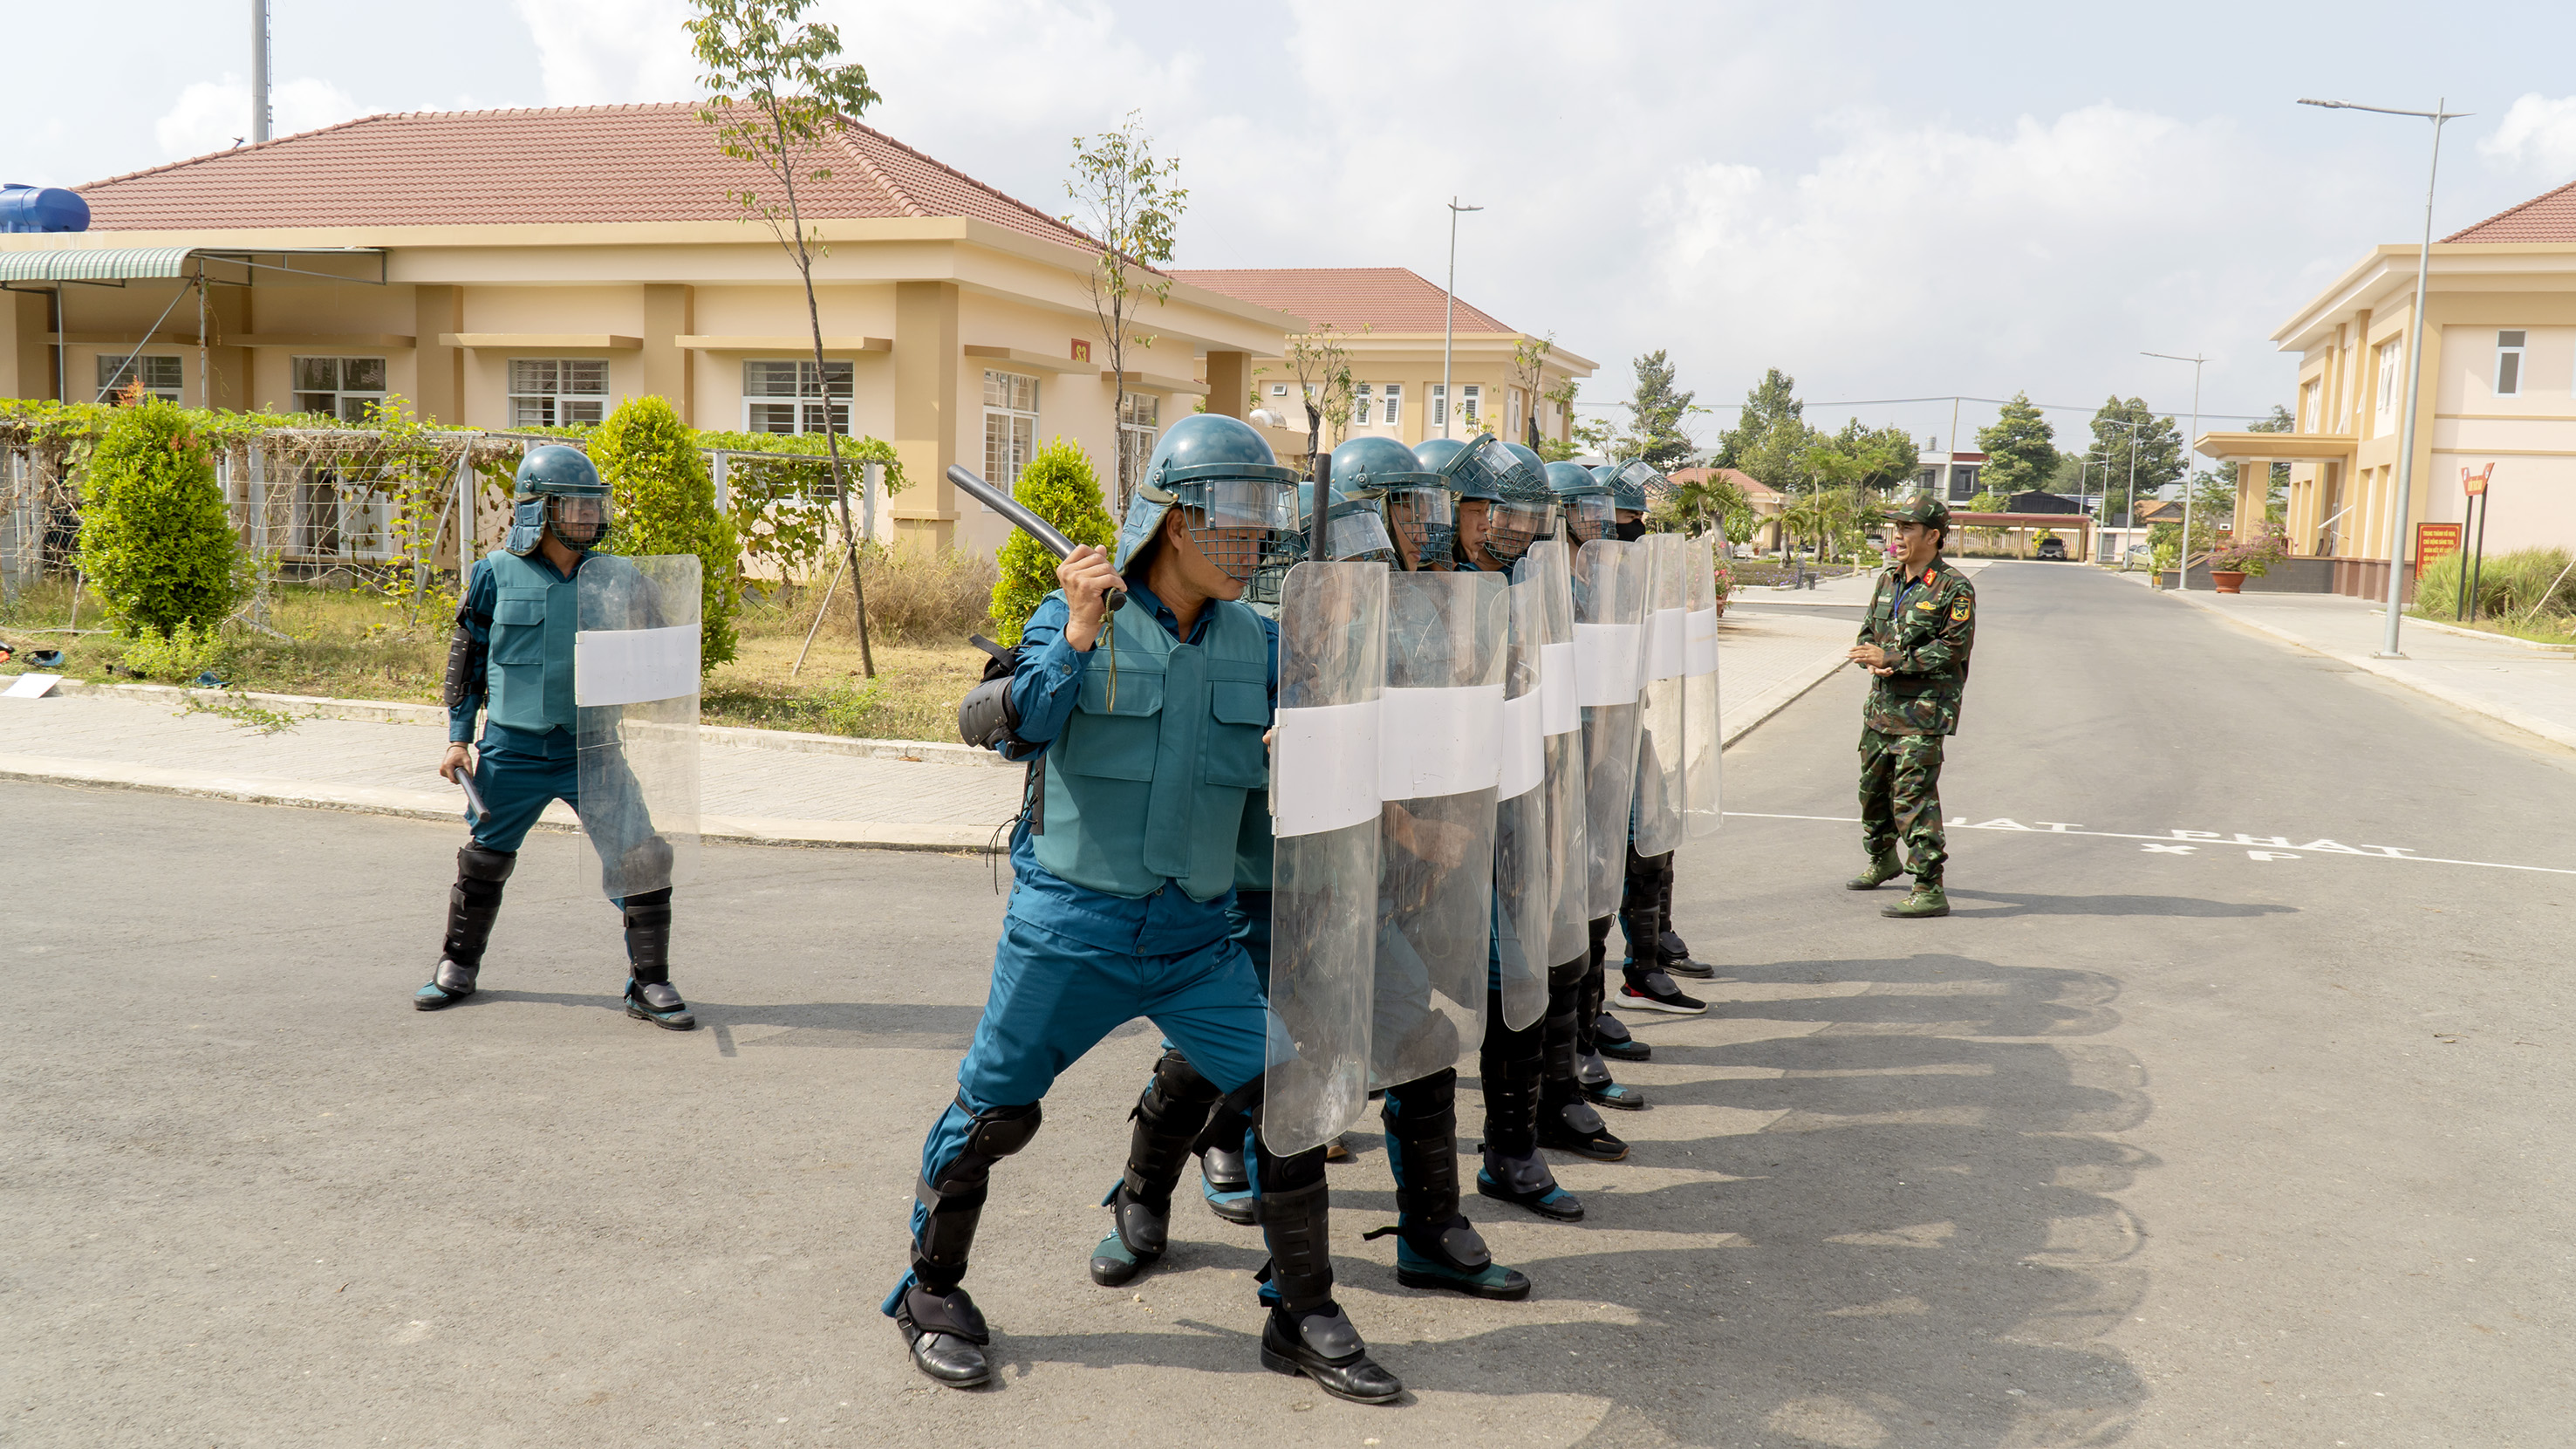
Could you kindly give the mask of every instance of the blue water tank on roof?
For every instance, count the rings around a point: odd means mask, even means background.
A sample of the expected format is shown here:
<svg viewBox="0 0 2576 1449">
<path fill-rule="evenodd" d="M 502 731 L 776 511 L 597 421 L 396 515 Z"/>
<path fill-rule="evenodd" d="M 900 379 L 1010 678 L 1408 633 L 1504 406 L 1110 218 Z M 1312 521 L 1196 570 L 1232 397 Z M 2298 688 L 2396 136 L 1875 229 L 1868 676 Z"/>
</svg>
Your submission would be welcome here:
<svg viewBox="0 0 2576 1449">
<path fill-rule="evenodd" d="M 81 232 L 88 229 L 89 210 L 83 197 L 67 189 L 10 184 L 0 187 L 0 233 Z"/>
</svg>

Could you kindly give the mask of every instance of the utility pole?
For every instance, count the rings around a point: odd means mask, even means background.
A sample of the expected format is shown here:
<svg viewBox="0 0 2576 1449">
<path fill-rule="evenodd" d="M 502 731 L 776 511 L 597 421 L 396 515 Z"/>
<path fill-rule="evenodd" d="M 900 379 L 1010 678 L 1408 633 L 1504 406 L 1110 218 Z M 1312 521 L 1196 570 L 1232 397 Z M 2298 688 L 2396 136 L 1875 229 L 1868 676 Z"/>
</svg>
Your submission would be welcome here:
<svg viewBox="0 0 2576 1449">
<path fill-rule="evenodd" d="M 251 89 L 251 140 L 254 145 L 271 140 L 269 0 L 251 0 L 254 36 Z"/>
<path fill-rule="evenodd" d="M 2141 355 L 2191 363 L 2195 366 L 2195 377 L 2191 432 L 2185 440 L 2183 461 L 2184 507 L 2183 531 L 2178 551 L 2177 590 L 2187 590 L 2189 553 L 2192 535 L 2192 496 L 2190 459 L 2197 436 L 2203 367 L 2208 359 L 2198 354 L 2188 357 L 2142 351 Z M 2132 501 L 2134 494 L 2134 467 L 2135 439 L 2132 435 Z"/>
<path fill-rule="evenodd" d="M 2426 119 L 2432 124 L 2432 147 L 2428 176 L 2423 234 L 2410 327 L 2407 337 L 2409 373 L 2396 498 L 2391 513 L 2389 578 L 2383 646 L 2377 658 L 2402 658 L 2399 633 L 2405 559 L 2405 535 L 2411 498 L 2425 339 L 2423 335 L 2434 202 L 2442 124 L 2473 113 L 2447 113 L 2446 97 L 2439 99 L 2433 113 L 2301 98 L 2299 104 L 2331 109 L 2349 109 Z"/>
<path fill-rule="evenodd" d="M 1454 412 L 1452 369 L 1454 326 L 1455 261 L 1458 216 L 1462 213 L 1482 211 L 1482 206 L 1461 206 L 1454 195 L 1447 207 L 1451 213 L 1451 229 L 1446 296 L 1444 307 L 1444 339 L 1441 396 L 1442 438 L 1450 437 L 1450 420 Z"/>
</svg>

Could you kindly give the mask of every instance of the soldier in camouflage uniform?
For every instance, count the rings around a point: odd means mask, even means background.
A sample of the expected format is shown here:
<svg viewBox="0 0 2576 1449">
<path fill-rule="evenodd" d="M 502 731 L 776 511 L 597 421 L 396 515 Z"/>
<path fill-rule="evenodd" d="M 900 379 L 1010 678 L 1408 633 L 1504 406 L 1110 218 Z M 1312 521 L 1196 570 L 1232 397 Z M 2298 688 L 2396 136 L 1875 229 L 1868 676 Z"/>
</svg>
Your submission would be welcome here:
<svg viewBox="0 0 2576 1449">
<path fill-rule="evenodd" d="M 1945 916 L 1950 912 L 1941 881 L 1946 852 L 1938 787 L 1945 737 L 1955 734 L 1974 635 L 1974 589 L 1965 576 L 1939 557 L 1951 519 L 1942 501 L 1925 492 L 1908 498 L 1891 508 L 1899 557 L 1878 579 L 1857 644 L 1847 655 L 1875 676 L 1864 710 L 1859 791 L 1869 865 L 1847 885 L 1854 890 L 1872 889 L 1897 875 L 1912 874 L 1915 886 L 1905 899 L 1882 910 L 1883 915 L 1902 918 Z"/>
</svg>

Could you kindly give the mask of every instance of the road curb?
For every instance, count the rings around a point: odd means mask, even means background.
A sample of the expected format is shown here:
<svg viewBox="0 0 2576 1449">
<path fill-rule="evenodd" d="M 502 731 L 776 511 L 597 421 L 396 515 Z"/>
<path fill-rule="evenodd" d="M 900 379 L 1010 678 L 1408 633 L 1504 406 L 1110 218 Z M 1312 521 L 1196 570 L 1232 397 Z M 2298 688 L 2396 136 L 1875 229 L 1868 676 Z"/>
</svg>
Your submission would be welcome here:
<svg viewBox="0 0 2576 1449">
<path fill-rule="evenodd" d="M 1726 711 L 1721 718 L 1721 749 L 1730 746 L 1843 668 L 1849 661 L 1842 653 L 1827 655 L 1733 711 Z"/>
<path fill-rule="evenodd" d="M 2576 748 L 2576 729 L 2505 705 L 2496 704 L 2434 682 L 2418 678 L 2391 667 L 2392 661 L 2377 660 L 2366 654 L 2349 653 L 2329 648 L 2285 629 L 2232 612 L 2185 592 L 2165 591 L 2184 604 L 2319 655 L 2394 682 L 2452 706 L 2502 722 L 2567 748 Z"/>
<path fill-rule="evenodd" d="M 39 756 L 0 755 L 0 779 L 94 788 L 123 789 L 238 802 L 461 823 L 461 795 L 382 787 L 334 786 L 272 778 Z M 992 826 L 954 826 L 705 815 L 700 822 L 702 839 L 738 843 L 947 852 L 988 850 L 995 834 Z M 571 829 L 573 818 L 559 803 L 550 807 L 540 828 Z"/>
</svg>

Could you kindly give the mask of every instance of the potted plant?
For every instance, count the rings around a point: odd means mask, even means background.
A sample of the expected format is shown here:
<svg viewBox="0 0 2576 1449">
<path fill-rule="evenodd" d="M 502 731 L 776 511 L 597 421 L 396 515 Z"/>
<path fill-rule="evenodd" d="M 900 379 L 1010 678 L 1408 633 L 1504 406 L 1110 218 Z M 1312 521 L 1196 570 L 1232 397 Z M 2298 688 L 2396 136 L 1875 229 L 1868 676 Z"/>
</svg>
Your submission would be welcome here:
<svg viewBox="0 0 2576 1449">
<path fill-rule="evenodd" d="M 2232 542 L 2213 548 L 2208 556 L 2212 579 L 2217 592 L 2225 594 L 2240 594 L 2245 578 L 2265 575 L 2273 562 L 2286 555 L 2285 542 L 2279 534 L 2268 531 L 2249 541 Z"/>
<path fill-rule="evenodd" d="M 1722 616 L 1735 583 L 1731 568 L 1727 560 L 1720 558 L 1714 564 L 1714 589 L 1717 615 Z"/>
</svg>

